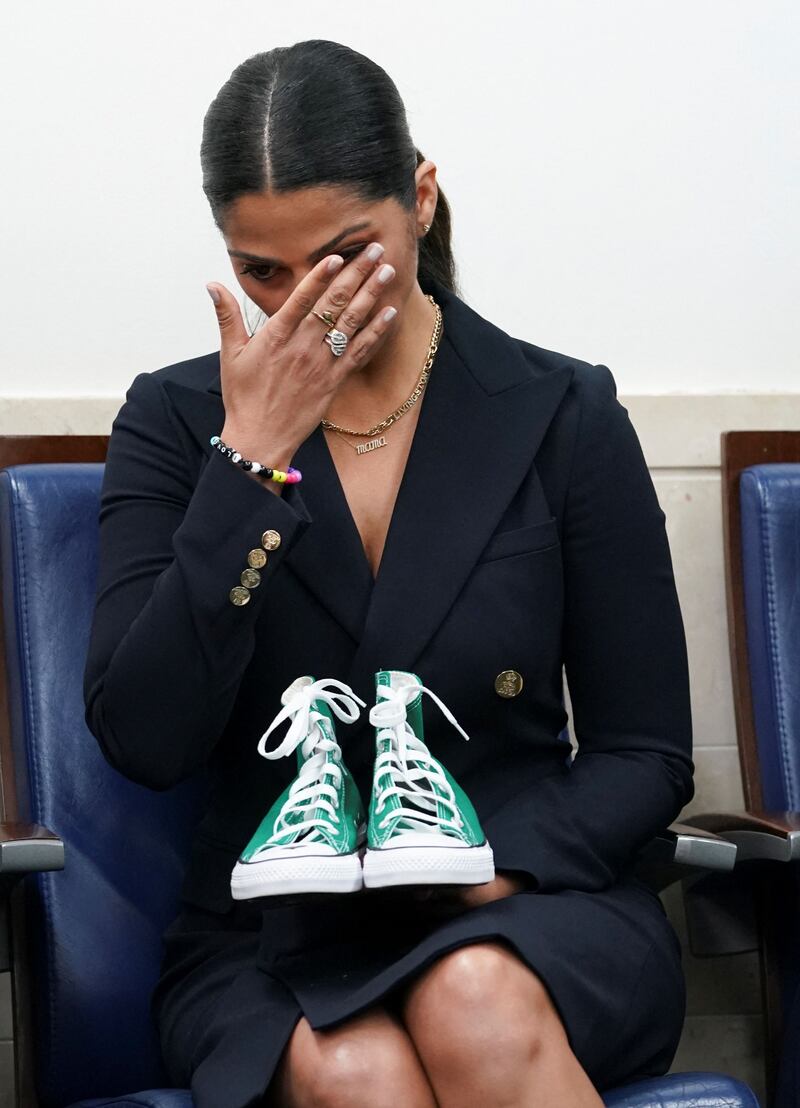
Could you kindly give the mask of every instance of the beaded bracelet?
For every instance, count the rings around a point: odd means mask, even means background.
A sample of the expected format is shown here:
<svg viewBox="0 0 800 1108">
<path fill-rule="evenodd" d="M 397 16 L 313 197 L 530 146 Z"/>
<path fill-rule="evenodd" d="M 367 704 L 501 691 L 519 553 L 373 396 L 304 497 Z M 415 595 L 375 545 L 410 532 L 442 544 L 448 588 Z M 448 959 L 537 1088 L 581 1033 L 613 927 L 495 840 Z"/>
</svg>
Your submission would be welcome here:
<svg viewBox="0 0 800 1108">
<path fill-rule="evenodd" d="M 269 480 L 282 483 L 296 483 L 302 480 L 302 475 L 299 470 L 291 466 L 285 471 L 268 467 L 256 461 L 247 460 L 242 457 L 241 453 L 226 445 L 218 435 L 210 437 L 210 443 L 218 450 L 244 469 L 258 474 Z"/>
</svg>

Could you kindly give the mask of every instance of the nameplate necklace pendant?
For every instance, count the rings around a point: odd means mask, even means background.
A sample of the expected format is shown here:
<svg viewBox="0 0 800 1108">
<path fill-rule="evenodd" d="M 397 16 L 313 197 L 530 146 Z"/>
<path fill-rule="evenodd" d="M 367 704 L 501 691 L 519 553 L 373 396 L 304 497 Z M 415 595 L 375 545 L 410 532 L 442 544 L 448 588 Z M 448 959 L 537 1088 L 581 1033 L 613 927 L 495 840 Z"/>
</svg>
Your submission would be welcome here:
<svg viewBox="0 0 800 1108">
<path fill-rule="evenodd" d="M 358 444 L 355 448 L 358 454 L 363 454 L 382 447 L 388 444 L 385 434 L 366 443 Z"/>
</svg>

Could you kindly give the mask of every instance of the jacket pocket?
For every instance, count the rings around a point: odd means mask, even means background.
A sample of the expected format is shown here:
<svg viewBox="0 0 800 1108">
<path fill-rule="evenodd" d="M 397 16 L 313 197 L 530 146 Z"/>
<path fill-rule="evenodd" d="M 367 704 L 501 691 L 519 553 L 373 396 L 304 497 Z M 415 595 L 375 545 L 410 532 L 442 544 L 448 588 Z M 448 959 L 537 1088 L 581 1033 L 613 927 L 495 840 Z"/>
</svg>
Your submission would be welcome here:
<svg viewBox="0 0 800 1108">
<path fill-rule="evenodd" d="M 489 541 L 477 563 L 481 564 L 519 554 L 532 553 L 558 545 L 559 540 L 556 516 L 543 521 L 496 533 Z"/>
</svg>

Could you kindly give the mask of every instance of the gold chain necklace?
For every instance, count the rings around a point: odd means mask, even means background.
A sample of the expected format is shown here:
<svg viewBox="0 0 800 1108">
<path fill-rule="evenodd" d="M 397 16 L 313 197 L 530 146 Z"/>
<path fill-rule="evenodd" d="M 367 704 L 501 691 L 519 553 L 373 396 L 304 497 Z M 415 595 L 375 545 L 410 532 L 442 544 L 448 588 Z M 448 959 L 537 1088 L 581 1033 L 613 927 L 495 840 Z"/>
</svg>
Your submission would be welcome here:
<svg viewBox="0 0 800 1108">
<path fill-rule="evenodd" d="M 387 428 L 409 410 L 422 393 L 427 383 L 433 361 L 441 338 L 443 317 L 441 309 L 431 294 L 426 294 L 426 298 L 433 304 L 436 310 L 436 317 L 426 360 L 419 378 L 409 397 L 387 417 L 366 431 L 359 431 L 343 427 L 325 419 L 320 420 L 323 429 L 335 431 L 346 442 L 345 435 L 367 438 L 372 441 L 358 444 L 348 443 L 360 454 L 364 454 L 387 444 L 386 436 L 379 433 Z"/>
</svg>

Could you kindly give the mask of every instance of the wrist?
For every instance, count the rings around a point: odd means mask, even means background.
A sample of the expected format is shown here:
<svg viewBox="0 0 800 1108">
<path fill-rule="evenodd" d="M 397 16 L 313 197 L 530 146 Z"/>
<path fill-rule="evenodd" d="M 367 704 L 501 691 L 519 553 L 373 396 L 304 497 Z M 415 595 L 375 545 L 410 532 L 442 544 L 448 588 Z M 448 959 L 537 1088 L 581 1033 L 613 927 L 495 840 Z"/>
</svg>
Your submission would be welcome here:
<svg viewBox="0 0 800 1108">
<path fill-rule="evenodd" d="M 219 433 L 219 437 L 226 445 L 240 454 L 243 458 L 260 463 L 270 468 L 287 471 L 297 448 L 284 442 L 273 441 L 266 444 L 244 434 L 237 432 L 235 428 L 224 427 Z"/>
<path fill-rule="evenodd" d="M 222 432 L 211 440 L 215 447 L 224 454 L 231 454 L 230 461 L 251 479 L 258 482 L 276 495 L 281 496 L 285 481 L 276 481 L 264 474 L 263 469 L 288 471 L 294 451 L 286 447 L 273 446 L 270 463 L 263 461 L 263 456 L 257 448 L 251 451 L 243 437 L 234 437 L 236 433 L 224 427 Z M 244 461 L 255 464 L 253 469 L 250 465 L 244 466 Z M 291 480 L 295 480 L 297 475 L 292 475 Z"/>
<path fill-rule="evenodd" d="M 278 482 L 265 478 L 263 475 L 256 472 L 242 469 L 242 472 L 252 480 L 255 481 L 276 495 L 281 496 L 285 485 L 284 483 Z"/>
</svg>

